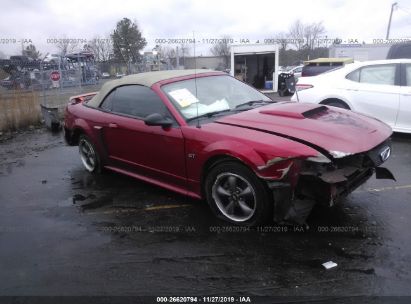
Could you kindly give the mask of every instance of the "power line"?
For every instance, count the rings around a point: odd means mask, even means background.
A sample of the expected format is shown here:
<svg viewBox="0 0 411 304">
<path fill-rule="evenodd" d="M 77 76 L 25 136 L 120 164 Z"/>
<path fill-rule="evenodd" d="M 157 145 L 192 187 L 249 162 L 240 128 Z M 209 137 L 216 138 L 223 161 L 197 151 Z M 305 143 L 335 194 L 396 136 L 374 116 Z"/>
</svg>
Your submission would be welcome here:
<svg viewBox="0 0 411 304">
<path fill-rule="evenodd" d="M 411 8 L 406 6 L 401 5 L 397 7 L 404 9 L 411 11 Z"/>
<path fill-rule="evenodd" d="M 406 14 L 407 15 L 411 15 L 411 11 L 407 11 L 402 8 L 399 8 L 401 12 Z M 401 21 L 405 21 L 407 24 L 411 24 L 411 23 L 408 19 L 404 19 Z"/>
<path fill-rule="evenodd" d="M 401 7 L 399 7 L 399 10 L 406 13 L 407 14 L 411 14 L 411 10 L 405 9 Z"/>
</svg>

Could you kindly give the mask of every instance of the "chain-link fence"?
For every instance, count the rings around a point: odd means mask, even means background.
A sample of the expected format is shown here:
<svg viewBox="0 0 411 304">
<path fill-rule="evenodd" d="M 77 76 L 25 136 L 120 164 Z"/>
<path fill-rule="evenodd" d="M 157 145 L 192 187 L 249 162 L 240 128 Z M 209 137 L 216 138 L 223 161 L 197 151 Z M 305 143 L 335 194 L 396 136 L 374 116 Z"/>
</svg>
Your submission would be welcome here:
<svg viewBox="0 0 411 304">
<path fill-rule="evenodd" d="M 70 96 L 79 94 L 85 92 L 99 90 L 101 85 L 98 76 L 90 76 L 82 69 L 60 70 L 26 69 L 21 69 L 17 70 L 13 70 L 6 74 L 3 69 L 3 78 L 0 82 L 0 131 L 10 129 L 17 129 L 32 124 L 38 123 L 41 119 L 41 110 L 40 105 L 49 108 L 57 109 L 58 113 L 62 114 L 64 108 Z"/>
<path fill-rule="evenodd" d="M 103 63 L 98 64 L 91 60 L 63 60 L 57 57 L 58 61 L 46 62 L 27 60 L 17 60 L 20 58 L 14 58 L 0 61 L 0 131 L 13 130 L 38 123 L 42 120 L 41 105 L 46 108 L 54 109 L 61 117 L 70 96 L 88 92 L 98 91 L 104 83 L 112 79 L 120 78 L 125 75 L 154 70 L 163 70 L 168 68 L 162 64 L 156 65 L 155 69 L 149 65 L 139 64 L 127 64 L 115 62 Z"/>
<path fill-rule="evenodd" d="M 42 60 L 32 60 L 25 56 L 12 56 L 8 59 L 0 60 L 0 131 L 17 129 L 39 123 L 43 118 L 44 108 L 51 109 L 62 119 L 65 107 L 70 97 L 84 93 L 98 91 L 105 82 L 128 75 L 143 72 L 176 69 L 176 63 L 171 60 L 160 60 L 156 57 L 144 56 L 140 63 L 108 61 L 101 63 L 95 63 L 93 54 L 86 52 L 73 53 L 65 56 L 52 55 Z"/>
</svg>

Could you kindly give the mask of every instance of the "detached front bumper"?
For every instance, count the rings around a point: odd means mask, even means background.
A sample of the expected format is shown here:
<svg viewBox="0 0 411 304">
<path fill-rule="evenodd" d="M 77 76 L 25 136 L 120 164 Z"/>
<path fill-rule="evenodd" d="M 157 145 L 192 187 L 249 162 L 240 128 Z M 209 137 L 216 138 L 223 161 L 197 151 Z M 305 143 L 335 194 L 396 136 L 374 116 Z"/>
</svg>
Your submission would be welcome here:
<svg viewBox="0 0 411 304">
<path fill-rule="evenodd" d="M 376 171 L 376 178 L 395 179 L 393 175 L 388 169 L 379 167 L 382 164 L 388 159 L 391 153 L 391 141 L 387 140 L 369 151 L 362 153 L 347 156 L 336 159 L 329 163 L 321 163 L 305 162 L 300 173 L 300 177 L 295 191 L 298 196 L 310 198 L 316 200 L 317 202 L 331 206 L 366 182 Z"/>
<path fill-rule="evenodd" d="M 301 161 L 299 170 L 298 179 L 293 181 L 275 182 L 268 183 L 269 187 L 273 189 L 275 205 L 275 221 L 281 221 L 285 219 L 294 221 L 301 224 L 305 223 L 305 219 L 309 214 L 313 206 L 318 203 L 330 207 L 341 201 L 346 196 L 362 185 L 376 172 L 376 178 L 385 179 L 395 179 L 392 173 L 387 168 L 378 167 L 387 160 L 390 155 L 391 149 L 390 141 L 386 141 L 369 151 L 353 155 L 347 155 L 338 159 L 328 162 Z"/>
<path fill-rule="evenodd" d="M 307 198 L 315 200 L 318 203 L 325 205 L 332 206 L 338 202 L 347 195 L 352 192 L 367 181 L 374 173 L 374 168 L 358 169 L 351 167 L 340 169 L 324 174 L 317 175 L 316 172 L 303 172 L 300 177 L 296 190 L 297 196 L 301 198 Z"/>
</svg>

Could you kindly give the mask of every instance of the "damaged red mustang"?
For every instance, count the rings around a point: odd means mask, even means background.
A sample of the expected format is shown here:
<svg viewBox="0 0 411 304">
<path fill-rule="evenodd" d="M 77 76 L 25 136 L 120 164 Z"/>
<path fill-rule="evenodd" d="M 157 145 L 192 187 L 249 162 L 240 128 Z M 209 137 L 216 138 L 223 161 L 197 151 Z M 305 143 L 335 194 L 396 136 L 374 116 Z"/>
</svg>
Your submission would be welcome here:
<svg viewBox="0 0 411 304">
<path fill-rule="evenodd" d="M 391 128 L 376 119 L 343 109 L 322 105 L 298 103 L 275 102 L 253 88 L 222 72 L 209 71 L 180 70 L 142 73 L 107 82 L 99 92 L 72 97 L 65 113 L 65 139 L 71 145 L 78 145 L 82 163 L 89 172 L 100 172 L 103 168 L 119 172 L 198 199 L 205 198 L 216 215 L 224 220 L 241 225 L 258 225 L 268 220 L 304 222 L 314 204 L 332 205 L 364 183 L 375 173 L 377 178 L 394 178 L 390 171 L 379 166 L 389 158 L 391 151 L 390 142 Z"/>
</svg>

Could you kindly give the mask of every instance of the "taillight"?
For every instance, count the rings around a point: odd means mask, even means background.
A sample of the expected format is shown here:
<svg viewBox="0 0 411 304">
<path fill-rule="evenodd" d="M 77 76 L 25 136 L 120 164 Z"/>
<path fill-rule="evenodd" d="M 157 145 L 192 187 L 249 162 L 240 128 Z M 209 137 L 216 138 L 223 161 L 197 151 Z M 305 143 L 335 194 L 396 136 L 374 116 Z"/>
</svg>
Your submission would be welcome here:
<svg viewBox="0 0 411 304">
<path fill-rule="evenodd" d="M 312 88 L 315 86 L 307 84 L 302 84 L 298 83 L 296 85 L 296 90 L 299 91 L 300 91 Z"/>
<path fill-rule="evenodd" d="M 75 97 L 77 98 L 73 98 L 70 100 L 70 104 L 73 105 L 80 103 L 81 103 L 85 100 L 84 99 L 83 97 Z"/>
</svg>

